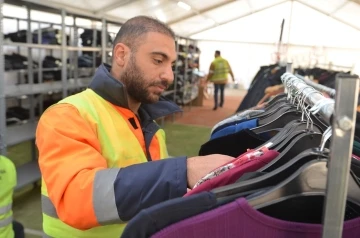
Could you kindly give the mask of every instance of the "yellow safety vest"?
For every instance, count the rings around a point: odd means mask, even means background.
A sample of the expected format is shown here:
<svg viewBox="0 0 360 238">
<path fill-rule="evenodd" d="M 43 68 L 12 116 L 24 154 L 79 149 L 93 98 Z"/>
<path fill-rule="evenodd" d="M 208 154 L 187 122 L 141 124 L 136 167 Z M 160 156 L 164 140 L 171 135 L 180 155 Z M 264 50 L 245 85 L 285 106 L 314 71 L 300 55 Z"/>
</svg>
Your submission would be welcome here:
<svg viewBox="0 0 360 238">
<path fill-rule="evenodd" d="M 146 156 L 131 128 L 128 127 L 124 117 L 115 109 L 115 107 L 106 101 L 90 89 L 88 89 L 80 93 L 64 99 L 58 103 L 66 103 L 75 106 L 79 111 L 81 116 L 88 121 L 97 124 L 97 133 L 99 141 L 101 145 L 102 156 L 106 159 L 108 168 L 121 167 L 126 167 L 135 164 L 143 163 L 148 161 Z M 55 216 L 48 216 L 57 211 L 47 211 L 43 203 L 43 229 L 47 237 L 66 238 L 119 238 L 127 223 L 120 224 L 108 225 L 96 227 L 85 231 L 74 228 L 63 222 Z M 165 132 L 160 128 L 156 133 L 152 140 L 158 140 L 160 155 L 160 159 L 168 158 L 165 139 Z M 44 196 L 48 197 L 47 188 L 43 179 L 41 191 Z M 116 129 L 114 124 L 108 122 L 116 122 Z M 50 201 L 50 199 L 45 200 Z"/>
<path fill-rule="evenodd" d="M 13 238 L 14 234 L 12 224 L 13 219 L 12 206 L 13 192 L 16 185 L 16 170 L 15 166 L 12 161 L 7 158 L 3 156 L 0 156 L 0 238 Z"/>
<path fill-rule="evenodd" d="M 228 77 L 229 69 L 228 61 L 225 59 L 219 56 L 220 57 L 215 58 L 212 64 L 214 67 L 213 74 L 210 80 L 210 81 L 215 83 L 220 82 L 226 82 Z"/>
</svg>

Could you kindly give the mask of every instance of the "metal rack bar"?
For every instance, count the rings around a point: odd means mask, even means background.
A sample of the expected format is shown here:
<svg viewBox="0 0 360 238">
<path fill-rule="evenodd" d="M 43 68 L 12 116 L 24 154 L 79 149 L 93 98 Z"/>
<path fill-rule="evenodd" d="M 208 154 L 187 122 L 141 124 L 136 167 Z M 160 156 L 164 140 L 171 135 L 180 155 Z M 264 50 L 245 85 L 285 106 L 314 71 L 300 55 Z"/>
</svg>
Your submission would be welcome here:
<svg viewBox="0 0 360 238">
<path fill-rule="evenodd" d="M 5 90 L 4 65 L 4 56 L 3 47 L 0 47 L 0 154 L 2 155 L 6 155 L 6 144 L 5 139 L 7 135 L 6 134 L 6 119 L 5 121 L 6 115 Z M 3 0 L 0 0 L 0 46 L 4 45 L 3 44 L 3 13 Z"/>
<path fill-rule="evenodd" d="M 300 79 L 302 79 L 305 83 L 319 91 L 322 92 L 326 93 L 333 98 L 334 98 L 336 94 L 336 90 L 325 86 L 324 85 L 318 84 L 310 80 L 305 78 L 302 76 L 296 74 L 295 76 L 299 78 Z"/>
<path fill-rule="evenodd" d="M 335 112 L 332 127 L 333 134 L 331 142 L 331 151 L 327 177 L 327 189 L 325 203 L 325 207 L 323 219 L 323 238 L 341 238 L 342 236 L 345 209 L 348 187 L 350 166 L 351 162 L 351 156 L 353 144 L 356 118 L 356 110 L 358 99 L 359 78 L 356 76 L 338 75 L 336 81 L 336 89 L 337 93 L 335 103 Z"/>
<path fill-rule="evenodd" d="M 328 166 L 327 183 L 325 202 L 325 207 L 323 217 L 323 238 L 338 238 L 342 237 L 343 226 L 348 186 L 351 157 L 354 135 L 356 116 L 356 110 L 358 99 L 359 78 L 356 76 L 352 76 L 344 74 L 338 74 L 336 81 L 336 93 L 335 108 L 333 104 L 324 105 L 319 112 L 320 116 L 330 125 L 332 125 L 333 137 L 332 135 L 330 158 Z M 281 78 L 286 87 L 291 85 L 290 89 L 299 92 L 307 96 L 306 101 L 311 107 L 320 101 L 326 98 L 319 93 L 311 93 L 312 87 L 306 84 L 303 80 L 296 77 L 290 73 L 285 73 Z"/>
<path fill-rule="evenodd" d="M 326 99 L 322 94 L 318 93 L 310 93 L 314 90 L 313 89 L 303 81 L 292 74 L 290 73 L 286 73 L 281 76 L 281 79 L 285 86 L 285 89 L 287 84 L 291 83 L 292 87 L 291 87 L 294 91 L 298 92 L 302 92 L 303 96 L 304 95 L 310 94 L 305 99 L 307 104 L 311 107 L 315 105 L 320 101 Z M 325 122 L 329 125 L 331 125 L 332 116 L 334 111 L 334 105 L 332 104 L 328 104 L 320 108 L 319 114 Z"/>
</svg>

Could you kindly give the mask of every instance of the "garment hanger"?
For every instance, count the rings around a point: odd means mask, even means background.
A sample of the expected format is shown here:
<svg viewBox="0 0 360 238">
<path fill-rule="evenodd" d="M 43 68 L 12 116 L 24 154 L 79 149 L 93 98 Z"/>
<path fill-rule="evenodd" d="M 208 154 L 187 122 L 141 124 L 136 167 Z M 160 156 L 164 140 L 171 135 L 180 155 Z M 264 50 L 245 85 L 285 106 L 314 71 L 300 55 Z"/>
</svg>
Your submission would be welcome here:
<svg viewBox="0 0 360 238">
<path fill-rule="evenodd" d="M 295 120 L 300 118 L 301 114 L 302 113 L 294 109 L 290 109 L 290 111 L 287 111 L 281 115 L 269 122 L 265 124 L 264 125 L 264 121 L 260 120 L 259 121 L 259 126 L 250 130 L 258 134 L 270 131 L 274 131 L 275 130 L 279 131 L 290 121 Z"/>
<path fill-rule="evenodd" d="M 314 124 L 309 111 L 307 111 L 308 106 L 305 106 L 305 99 L 314 91 L 310 92 L 304 95 L 301 99 L 298 105 L 298 108 L 302 108 L 302 117 L 300 121 L 294 124 L 286 134 L 282 136 L 278 142 L 279 143 L 274 143 L 271 148 L 271 149 L 275 149 L 277 151 L 283 151 L 283 147 L 284 148 L 289 145 L 292 140 L 296 138 L 300 138 L 297 136 L 301 134 L 311 133 L 315 132 L 322 133 L 322 131 L 318 126 Z M 303 136 L 300 140 L 304 140 Z M 304 149 L 308 146 L 304 145 Z M 305 117 L 306 115 L 306 119 L 305 121 Z"/>
<path fill-rule="evenodd" d="M 314 147 L 314 145 L 321 145 L 321 150 L 326 146 L 326 142 L 329 137 L 329 130 L 322 134 L 313 130 L 306 130 L 299 133 L 296 131 L 292 132 L 282 143 L 275 147 L 274 146 L 271 148 L 281 152 L 276 158 L 266 165 L 257 172 L 268 172 L 273 170 L 281 166 L 286 163 L 293 158 L 298 154 L 307 149 Z M 304 108 L 304 114 L 307 116 L 308 120 L 312 120 L 307 112 L 306 113 L 306 108 Z M 312 123 L 311 128 L 314 128 Z M 323 141 L 325 137 L 325 142 Z"/>
<path fill-rule="evenodd" d="M 313 196 L 326 195 L 327 174 L 328 170 L 327 165 L 328 161 L 325 159 L 320 160 L 314 160 L 309 162 L 304 165 L 288 178 L 273 188 L 258 196 L 248 200 L 249 204 L 256 209 L 259 209 L 294 197 L 303 196 Z M 354 174 L 350 172 L 348 187 L 348 200 L 359 206 L 360 206 L 360 184 Z"/>
<path fill-rule="evenodd" d="M 327 166 L 328 160 L 320 159 L 309 161 L 305 164 L 292 175 L 273 188 L 259 195 L 248 200 L 250 205 L 258 209 L 292 198 L 302 196 L 311 196 L 326 195 L 327 171 L 328 171 Z M 355 175 L 350 171 L 348 194 L 348 200 L 359 206 L 360 206 L 360 183 Z M 320 153 L 324 152 L 327 143 L 332 134 L 331 126 L 324 133 L 321 139 L 319 151 Z M 285 166 L 290 163 L 294 163 L 295 159 L 284 165 Z M 306 160 L 302 159 L 303 163 Z"/>
<path fill-rule="evenodd" d="M 212 190 L 217 198 L 221 198 L 229 196 L 237 197 L 234 195 L 243 193 L 247 191 L 253 191 L 258 190 L 272 186 L 275 186 L 280 183 L 293 174 L 302 166 L 308 162 L 313 160 L 317 160 L 328 157 L 329 152 L 326 148 L 323 152 L 318 148 L 313 148 L 306 150 L 299 154 L 297 156 L 280 167 L 270 172 L 255 178 L 240 182 L 220 187 Z"/>
<path fill-rule="evenodd" d="M 291 155 L 293 156 L 288 159 L 285 157 L 279 157 L 284 159 L 278 161 L 277 166 L 273 166 L 274 169 L 268 173 L 252 179 L 214 189 L 213 191 L 218 198 L 238 194 L 242 192 L 250 191 L 276 185 L 292 174 L 301 166 L 309 161 L 321 158 L 326 158 L 327 154 L 323 151 L 321 151 L 317 148 L 314 149 L 314 144 L 320 144 L 320 142 L 324 143 L 318 132 L 313 135 L 307 132 L 307 134 L 299 135 L 295 138 L 289 146 L 289 148 L 296 146 L 294 151 L 292 152 L 288 149 L 282 152 L 284 156 L 284 154 L 288 156 Z M 306 142 L 304 148 L 300 145 Z M 307 146 L 310 149 L 306 149 Z M 286 126 L 290 127 L 289 125 Z"/>
<path fill-rule="evenodd" d="M 277 95 L 273 98 L 267 103 L 266 104 L 264 108 L 264 109 L 268 109 L 273 105 L 279 101 L 287 98 L 287 94 L 285 93 L 281 93 Z"/>
<path fill-rule="evenodd" d="M 282 127 L 283 129 L 289 121 L 292 121 L 300 118 L 301 114 L 301 112 L 294 107 L 293 102 L 289 108 L 290 109 L 280 109 L 279 111 L 272 115 L 268 117 L 263 119 L 259 119 L 258 124 L 261 126 L 251 129 L 254 133 L 258 133 L 257 134 L 275 130 L 279 131 Z"/>
<path fill-rule="evenodd" d="M 257 115 L 257 118 L 261 119 L 271 115 L 275 113 L 280 109 L 284 107 L 294 106 L 290 104 L 289 103 L 287 99 L 288 98 L 282 98 L 275 103 L 269 107 L 265 109 L 265 111 Z"/>
</svg>

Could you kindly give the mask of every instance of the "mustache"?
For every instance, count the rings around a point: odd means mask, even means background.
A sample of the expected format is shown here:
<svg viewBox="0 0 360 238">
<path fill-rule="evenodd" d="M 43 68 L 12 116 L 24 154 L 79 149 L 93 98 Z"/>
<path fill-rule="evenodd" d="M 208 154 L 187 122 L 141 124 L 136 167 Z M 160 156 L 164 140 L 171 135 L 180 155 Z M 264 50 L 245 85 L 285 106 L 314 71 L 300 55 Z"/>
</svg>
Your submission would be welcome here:
<svg viewBox="0 0 360 238">
<path fill-rule="evenodd" d="M 161 86 L 165 88 L 166 89 L 168 89 L 170 85 L 169 84 L 169 83 L 164 80 L 163 81 L 152 83 L 148 86 Z"/>
</svg>

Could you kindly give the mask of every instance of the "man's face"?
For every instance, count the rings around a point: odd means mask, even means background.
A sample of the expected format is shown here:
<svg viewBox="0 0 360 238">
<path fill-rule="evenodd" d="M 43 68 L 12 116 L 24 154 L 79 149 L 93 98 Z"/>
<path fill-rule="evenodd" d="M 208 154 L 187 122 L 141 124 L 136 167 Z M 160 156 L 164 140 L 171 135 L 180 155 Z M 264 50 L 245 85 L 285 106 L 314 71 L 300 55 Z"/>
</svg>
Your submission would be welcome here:
<svg viewBox="0 0 360 238">
<path fill-rule="evenodd" d="M 125 84 L 129 96 L 135 101 L 143 103 L 156 103 L 161 95 L 169 86 L 173 82 L 174 78 L 172 67 L 173 62 L 176 60 L 176 52 L 174 39 L 170 37 L 160 33 L 151 32 L 146 35 L 146 39 L 137 47 L 137 51 L 132 53 L 128 59 L 125 67 L 119 79 Z"/>
</svg>

